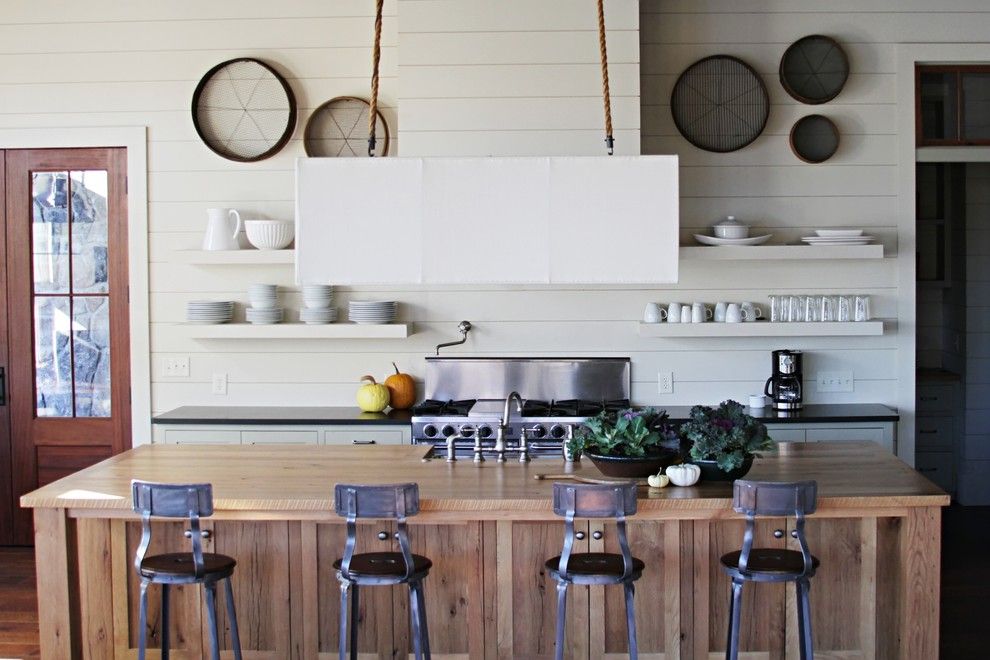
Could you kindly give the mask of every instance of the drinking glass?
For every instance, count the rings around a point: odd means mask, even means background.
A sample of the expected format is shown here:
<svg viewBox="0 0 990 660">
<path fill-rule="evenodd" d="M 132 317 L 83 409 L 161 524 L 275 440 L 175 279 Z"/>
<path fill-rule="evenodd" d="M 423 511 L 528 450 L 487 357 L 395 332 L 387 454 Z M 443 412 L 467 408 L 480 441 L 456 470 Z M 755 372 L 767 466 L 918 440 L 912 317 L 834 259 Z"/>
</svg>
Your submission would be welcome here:
<svg viewBox="0 0 990 660">
<path fill-rule="evenodd" d="M 787 319 L 783 318 L 782 308 L 782 300 L 786 296 L 773 295 L 769 295 L 770 322 L 781 322 Z"/>
<path fill-rule="evenodd" d="M 856 295 L 854 301 L 854 321 L 867 321 L 871 320 L 871 311 L 870 296 L 866 295 Z"/>
<path fill-rule="evenodd" d="M 837 320 L 837 314 L 838 302 L 836 296 L 830 296 L 826 295 L 821 297 L 821 307 L 820 320 L 824 322 L 833 322 Z"/>
<path fill-rule="evenodd" d="M 788 307 L 788 320 L 791 322 L 803 322 L 805 319 L 805 312 L 806 296 L 797 295 L 789 296 Z"/>
<path fill-rule="evenodd" d="M 847 295 L 840 295 L 838 298 L 838 307 L 837 320 L 840 322 L 848 322 L 852 320 L 853 316 L 853 311 L 854 297 Z"/>
<path fill-rule="evenodd" d="M 806 296 L 805 309 L 805 321 L 810 322 L 817 322 L 821 320 L 821 297 L 809 295 L 810 296 Z"/>
</svg>

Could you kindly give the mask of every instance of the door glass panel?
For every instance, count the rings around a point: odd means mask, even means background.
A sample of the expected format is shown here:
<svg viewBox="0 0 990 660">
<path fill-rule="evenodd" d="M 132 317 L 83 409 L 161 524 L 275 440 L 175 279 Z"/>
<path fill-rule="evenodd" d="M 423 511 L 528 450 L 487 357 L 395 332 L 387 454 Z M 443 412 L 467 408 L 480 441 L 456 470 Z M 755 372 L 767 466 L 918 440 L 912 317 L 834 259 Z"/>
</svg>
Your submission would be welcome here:
<svg viewBox="0 0 990 660">
<path fill-rule="evenodd" d="M 106 293 L 108 289 L 108 261 L 107 171 L 71 171 L 72 212 L 71 217 L 72 245 L 72 293 Z"/>
<path fill-rule="evenodd" d="M 970 140 L 985 140 L 990 139 L 990 73 L 964 73 L 962 77 L 964 110 L 963 115 L 963 138 Z"/>
<path fill-rule="evenodd" d="M 47 296 L 35 298 L 34 308 L 35 379 L 36 409 L 38 417 L 69 417 L 73 416 L 72 351 L 70 340 L 70 304 L 68 296 Z"/>
<path fill-rule="evenodd" d="M 77 417 L 109 417 L 111 412 L 109 326 L 109 298 L 105 296 L 75 296 L 73 300 L 73 351 L 75 402 L 75 413 Z"/>
<path fill-rule="evenodd" d="M 32 246 L 34 270 L 34 292 L 39 293 L 67 293 L 69 289 L 69 245 L 68 174 L 64 172 L 34 172 L 32 176 Z"/>
<path fill-rule="evenodd" d="M 958 138 L 958 96 L 957 73 L 953 72 L 922 72 L 920 78 L 921 92 L 920 97 L 920 115 L 922 127 L 922 137 L 926 140 L 954 140 Z"/>
</svg>

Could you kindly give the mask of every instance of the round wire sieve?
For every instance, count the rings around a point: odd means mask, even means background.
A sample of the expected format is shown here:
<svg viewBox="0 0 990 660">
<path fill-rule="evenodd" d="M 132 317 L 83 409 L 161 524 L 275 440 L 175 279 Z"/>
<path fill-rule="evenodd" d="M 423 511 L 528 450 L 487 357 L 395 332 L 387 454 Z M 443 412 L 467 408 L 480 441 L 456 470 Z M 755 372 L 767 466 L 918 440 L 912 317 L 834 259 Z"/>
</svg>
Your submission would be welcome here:
<svg viewBox="0 0 990 660">
<path fill-rule="evenodd" d="M 370 107 L 369 102 L 359 97 L 344 96 L 334 98 L 324 103 L 317 108 L 307 122 L 304 134 L 304 146 L 307 155 L 313 157 L 344 157 L 367 156 L 368 122 Z M 376 133 L 381 151 L 379 155 L 388 156 L 390 136 L 388 126 L 381 112 L 377 111 Z"/>
</svg>

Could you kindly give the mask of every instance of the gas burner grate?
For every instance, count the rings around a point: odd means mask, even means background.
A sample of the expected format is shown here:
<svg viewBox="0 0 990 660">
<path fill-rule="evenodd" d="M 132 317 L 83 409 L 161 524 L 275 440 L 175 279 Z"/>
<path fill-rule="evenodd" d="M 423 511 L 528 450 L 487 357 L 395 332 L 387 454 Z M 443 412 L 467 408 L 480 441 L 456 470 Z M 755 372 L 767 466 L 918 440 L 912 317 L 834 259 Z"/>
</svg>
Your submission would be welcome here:
<svg viewBox="0 0 990 660">
<path fill-rule="evenodd" d="M 470 410 L 477 401 L 473 399 L 469 400 L 449 400 L 445 401 L 428 399 L 413 407 L 412 412 L 414 416 L 467 416 Z"/>
</svg>

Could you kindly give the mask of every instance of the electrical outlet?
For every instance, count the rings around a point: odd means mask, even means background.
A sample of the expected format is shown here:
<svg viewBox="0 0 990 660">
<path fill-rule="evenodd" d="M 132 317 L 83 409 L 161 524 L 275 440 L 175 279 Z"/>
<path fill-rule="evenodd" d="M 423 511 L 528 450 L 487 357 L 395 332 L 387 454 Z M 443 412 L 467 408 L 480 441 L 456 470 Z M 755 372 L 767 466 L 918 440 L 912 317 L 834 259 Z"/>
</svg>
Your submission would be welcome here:
<svg viewBox="0 0 990 660">
<path fill-rule="evenodd" d="M 227 395 L 228 383 L 227 373 L 215 373 L 212 377 L 212 393 L 215 395 Z"/>
<path fill-rule="evenodd" d="M 187 378 L 190 376 L 190 368 L 189 357 L 185 356 L 181 357 L 177 357 L 165 358 L 164 363 L 164 372 L 166 377 Z"/>
<path fill-rule="evenodd" d="M 841 393 L 854 391 L 854 381 L 853 372 L 849 371 L 838 371 L 834 372 L 819 372 L 816 376 L 817 391 L 822 392 Z"/>
<path fill-rule="evenodd" d="M 673 375 L 671 371 L 658 370 L 658 394 L 669 394 L 673 393 Z"/>
</svg>

